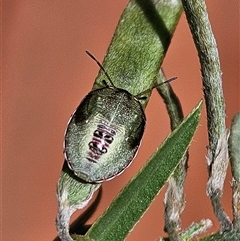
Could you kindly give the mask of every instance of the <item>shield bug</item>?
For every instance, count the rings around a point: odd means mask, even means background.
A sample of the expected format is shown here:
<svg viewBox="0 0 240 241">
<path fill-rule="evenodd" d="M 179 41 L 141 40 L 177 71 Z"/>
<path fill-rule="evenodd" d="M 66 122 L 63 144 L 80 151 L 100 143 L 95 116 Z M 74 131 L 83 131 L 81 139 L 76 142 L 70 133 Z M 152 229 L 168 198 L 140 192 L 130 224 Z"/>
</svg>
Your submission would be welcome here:
<svg viewBox="0 0 240 241">
<path fill-rule="evenodd" d="M 140 144 L 144 131 L 146 120 L 145 114 L 142 106 L 139 100 L 142 95 L 156 87 L 156 86 L 139 94 L 134 96 L 126 90 L 118 88 L 114 85 L 111 79 L 101 64 L 93 55 L 86 51 L 89 56 L 96 62 L 105 74 L 110 84 L 104 82 L 106 86 L 92 91 L 87 94 L 71 117 L 65 135 L 64 148 L 64 152 L 69 168 L 73 171 L 75 175 L 87 182 L 100 182 L 111 179 L 122 172 L 131 162 L 135 156 Z M 165 82 L 172 81 L 175 77 Z"/>
</svg>

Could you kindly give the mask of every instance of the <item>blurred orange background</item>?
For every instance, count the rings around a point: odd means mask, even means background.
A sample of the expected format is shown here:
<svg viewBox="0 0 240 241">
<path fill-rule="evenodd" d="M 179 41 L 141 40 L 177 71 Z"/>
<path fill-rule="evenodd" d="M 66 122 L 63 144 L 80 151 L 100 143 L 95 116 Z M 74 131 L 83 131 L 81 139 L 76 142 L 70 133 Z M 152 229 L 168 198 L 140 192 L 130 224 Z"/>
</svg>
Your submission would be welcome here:
<svg viewBox="0 0 240 241">
<path fill-rule="evenodd" d="M 2 240 L 35 241 L 52 240 L 56 237 L 55 220 L 57 205 L 55 193 L 56 185 L 63 163 L 62 145 L 64 132 L 68 119 L 83 97 L 90 91 L 99 68 L 85 53 L 87 49 L 102 61 L 121 14 L 128 1 L 96 1 L 92 0 L 84 1 L 28 1 L 7 0 L 2 3 L 3 25 L 3 69 L 2 118 L 3 122 L 2 163 L 2 202 Z M 234 113 L 240 110 L 239 80 L 239 0 L 226 1 L 212 0 L 206 2 L 213 30 L 218 44 L 223 76 L 223 85 L 226 101 L 226 119 L 228 128 Z M 163 65 L 167 77 L 179 77 L 172 85 L 182 103 L 184 114 L 187 115 L 203 96 L 201 84 L 200 68 L 197 53 L 183 13 Z M 201 122 L 190 148 L 189 170 L 186 182 L 186 209 L 182 216 L 182 227 L 185 228 L 194 221 L 198 221 L 203 218 L 213 219 L 214 225 L 209 232 L 216 230 L 219 226 L 214 216 L 210 202 L 205 191 L 208 174 L 206 168 L 207 138 L 205 109 L 203 108 Z M 99 216 L 129 179 L 136 173 L 156 148 L 170 132 L 168 116 L 162 100 L 154 91 L 146 111 L 147 125 L 140 151 L 131 166 L 121 175 L 110 181 L 103 184 L 103 196 L 97 211 L 89 221 L 90 224 Z M 154 201 L 150 208 L 128 237 L 126 241 L 151 241 L 164 234 L 163 227 L 163 203 L 164 191 L 162 191 Z M 231 218 L 231 190 L 230 186 L 231 176 L 229 171 L 227 176 L 223 201 L 224 208 Z"/>
</svg>

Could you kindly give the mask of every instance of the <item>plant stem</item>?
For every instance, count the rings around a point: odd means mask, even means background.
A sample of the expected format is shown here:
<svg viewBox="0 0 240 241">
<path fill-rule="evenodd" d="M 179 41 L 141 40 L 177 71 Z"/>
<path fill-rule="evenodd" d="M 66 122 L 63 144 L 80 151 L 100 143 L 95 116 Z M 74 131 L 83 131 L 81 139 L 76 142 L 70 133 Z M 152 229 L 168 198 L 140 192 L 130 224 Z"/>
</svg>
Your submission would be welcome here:
<svg viewBox="0 0 240 241">
<path fill-rule="evenodd" d="M 212 31 L 210 22 L 208 18 L 205 2 L 204 0 L 182 0 L 183 5 L 185 12 L 198 53 L 200 61 L 202 77 L 203 88 L 205 99 L 207 111 L 208 136 L 209 138 L 209 152 L 211 156 L 211 160 L 213 160 L 215 153 L 215 151 L 219 137 L 226 128 L 225 119 L 225 104 L 222 87 L 222 73 L 220 67 L 220 63 L 218 51 L 216 42 Z"/>
<path fill-rule="evenodd" d="M 180 217 L 183 211 L 185 206 L 184 189 L 184 184 L 186 177 L 188 157 L 188 153 L 187 152 L 169 180 L 164 202 L 165 208 L 165 224 L 164 229 L 168 234 L 171 240 L 181 240 L 178 233 L 181 223 Z M 171 125 L 171 129 L 174 130 L 181 122 L 183 118 L 183 113 L 181 105 L 179 100 L 173 90 L 169 84 L 163 84 L 165 85 L 160 85 L 157 89 L 159 93 L 163 99 L 167 109 L 170 119 Z M 157 83 L 162 82 L 166 80 L 164 74 L 161 69 L 157 78 Z"/>
<path fill-rule="evenodd" d="M 231 229 L 232 225 L 230 219 L 224 211 L 221 204 L 221 199 L 223 191 L 223 185 L 226 173 L 228 163 L 227 146 L 227 141 L 228 135 L 226 134 L 225 113 L 225 104 L 222 87 L 222 73 L 220 68 L 220 64 L 217 46 L 208 17 L 205 2 L 204 0 L 182 0 L 183 6 L 198 53 L 200 61 L 202 77 L 203 89 L 205 98 L 207 113 L 207 120 L 209 144 L 207 157 L 209 169 L 209 177 L 207 191 L 212 203 L 216 215 L 221 224 L 221 230 L 223 231 Z M 221 155 L 216 151 L 219 150 Z"/>
<path fill-rule="evenodd" d="M 230 156 L 231 166 L 233 177 L 232 183 L 233 195 L 232 205 L 233 211 L 233 221 L 234 229 L 240 231 L 240 112 L 236 114 L 235 114 L 234 118 L 233 118 L 230 132 L 229 143 L 229 148 Z"/>
<path fill-rule="evenodd" d="M 183 113 L 181 105 L 179 100 L 177 96 L 174 92 L 170 84 L 166 83 L 167 84 L 161 85 L 158 87 L 157 88 L 158 93 L 160 94 L 163 99 L 167 109 L 169 117 L 170 117 L 171 129 L 173 130 L 179 125 L 183 118 Z M 160 83 L 167 80 L 166 79 L 162 70 L 160 70 L 159 74 L 157 77 L 157 83 Z"/>
</svg>

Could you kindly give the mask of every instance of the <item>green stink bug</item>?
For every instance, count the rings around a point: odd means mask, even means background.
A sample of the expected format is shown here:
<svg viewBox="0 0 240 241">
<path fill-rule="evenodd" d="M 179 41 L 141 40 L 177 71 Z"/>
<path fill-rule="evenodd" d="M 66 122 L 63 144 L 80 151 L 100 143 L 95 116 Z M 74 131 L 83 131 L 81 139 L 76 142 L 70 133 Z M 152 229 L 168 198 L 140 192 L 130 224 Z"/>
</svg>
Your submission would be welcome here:
<svg viewBox="0 0 240 241">
<path fill-rule="evenodd" d="M 138 97 L 147 91 L 151 91 L 154 87 L 139 94 L 135 97 L 125 89 L 121 89 L 116 87 L 100 63 L 90 53 L 86 51 L 88 55 L 96 61 L 99 66 L 104 72 L 107 77 L 110 84 L 105 87 L 91 91 L 82 101 L 73 114 L 69 121 L 65 135 L 64 152 L 69 168 L 74 172 L 74 174 L 85 181 L 98 183 L 112 178 L 121 173 L 127 167 L 128 167 L 135 156 L 140 144 L 144 131 L 146 120 L 144 111 Z M 166 82 L 172 81 L 175 77 Z"/>
</svg>

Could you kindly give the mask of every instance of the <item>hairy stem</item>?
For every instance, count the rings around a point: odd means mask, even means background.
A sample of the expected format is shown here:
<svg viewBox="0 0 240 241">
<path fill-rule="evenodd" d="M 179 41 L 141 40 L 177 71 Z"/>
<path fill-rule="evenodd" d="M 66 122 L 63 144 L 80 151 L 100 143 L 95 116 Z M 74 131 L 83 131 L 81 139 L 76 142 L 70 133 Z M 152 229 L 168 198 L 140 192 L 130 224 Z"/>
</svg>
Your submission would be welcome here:
<svg viewBox="0 0 240 241">
<path fill-rule="evenodd" d="M 232 225 L 229 218 L 222 208 L 221 199 L 223 191 L 223 184 L 225 179 L 228 162 L 227 145 L 227 140 L 228 136 L 226 131 L 225 116 L 225 104 L 222 86 L 222 73 L 220 68 L 220 64 L 217 46 L 208 17 L 205 2 L 204 0 L 182 0 L 183 5 L 193 38 L 197 49 L 201 67 L 203 89 L 205 98 L 207 113 L 207 120 L 209 144 L 207 158 L 209 170 L 209 177 L 207 191 L 212 203 L 214 211 L 221 225 L 221 230 L 223 231 L 231 229 Z"/>
<path fill-rule="evenodd" d="M 205 1 L 203 0 L 182 0 L 183 5 L 185 12 L 191 31 L 197 49 L 201 67 L 202 80 L 207 112 L 208 135 L 209 139 L 209 152 L 213 161 L 218 140 L 220 136 L 226 127 L 225 120 L 225 103 L 223 94 L 222 83 L 222 73 L 220 67 L 220 63 L 218 51 L 217 46 L 211 27 L 206 8 Z"/>
<path fill-rule="evenodd" d="M 233 177 L 232 183 L 233 195 L 232 205 L 233 209 L 233 224 L 235 229 L 239 231 L 240 229 L 240 112 L 233 117 L 230 133 L 229 142 L 229 148 L 230 156 L 231 166 Z"/>
<path fill-rule="evenodd" d="M 180 164 L 176 169 L 174 173 L 170 178 L 168 182 L 168 186 L 164 201 L 165 207 L 165 225 L 164 229 L 168 234 L 171 240 L 180 240 L 180 237 L 178 233 L 181 223 L 180 215 L 181 215 L 183 211 L 185 206 L 184 189 L 184 184 L 186 177 L 188 156 L 187 152 Z M 181 105 L 179 100 L 173 90 L 169 84 L 161 85 L 157 88 L 159 93 L 163 99 L 167 109 L 170 119 L 171 125 L 171 129 L 174 130 L 181 122 L 183 118 L 183 113 Z M 166 80 L 166 79 L 161 69 L 157 78 L 157 83 L 162 82 Z"/>
</svg>

